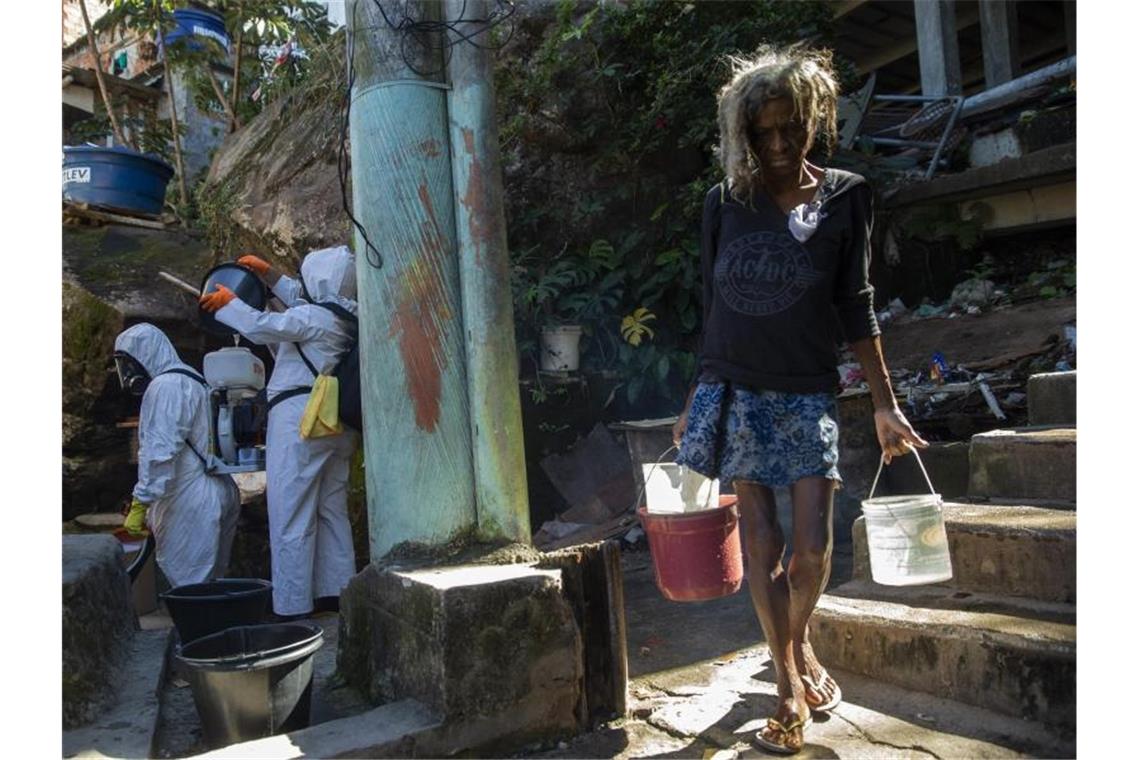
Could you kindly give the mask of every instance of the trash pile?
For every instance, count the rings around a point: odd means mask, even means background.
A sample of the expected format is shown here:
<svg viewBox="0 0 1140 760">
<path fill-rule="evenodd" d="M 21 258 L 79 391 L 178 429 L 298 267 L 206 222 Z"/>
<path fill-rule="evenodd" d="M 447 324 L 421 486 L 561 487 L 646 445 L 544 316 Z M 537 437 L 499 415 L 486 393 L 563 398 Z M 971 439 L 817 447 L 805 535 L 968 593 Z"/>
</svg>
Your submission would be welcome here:
<svg viewBox="0 0 1140 760">
<path fill-rule="evenodd" d="M 991 428 L 996 420 L 1005 426 L 1025 424 L 1027 417 L 1027 398 L 1025 388 L 1029 375 L 1037 372 L 1068 371 L 1076 368 L 1076 324 L 1071 323 L 1042 343 L 982 360 L 972 351 L 974 361 L 954 360 L 954 345 L 937 346 L 921 366 L 891 366 L 892 383 L 904 411 L 912 422 L 923 422 L 923 432 L 931 432 L 936 440 L 944 434 L 952 438 L 966 437 L 976 430 Z M 1010 296 L 988 279 L 972 278 L 957 285 L 946 303 L 934 304 L 926 301 L 911 310 L 897 297 L 876 315 L 881 326 L 898 326 L 931 319 L 953 319 L 1011 308 Z M 838 371 L 843 396 L 867 393 L 866 377 L 850 350 L 843 355 Z M 915 334 L 912 330 L 909 336 L 913 343 Z"/>
<path fill-rule="evenodd" d="M 948 301 L 941 304 L 933 304 L 927 299 L 912 311 L 898 297 L 890 301 L 885 309 L 875 314 L 881 327 L 893 323 L 897 324 L 932 318 L 955 318 L 965 315 L 975 315 L 1000 305 L 1008 299 L 1008 292 L 997 287 L 991 280 L 972 278 L 956 285 Z"/>
</svg>

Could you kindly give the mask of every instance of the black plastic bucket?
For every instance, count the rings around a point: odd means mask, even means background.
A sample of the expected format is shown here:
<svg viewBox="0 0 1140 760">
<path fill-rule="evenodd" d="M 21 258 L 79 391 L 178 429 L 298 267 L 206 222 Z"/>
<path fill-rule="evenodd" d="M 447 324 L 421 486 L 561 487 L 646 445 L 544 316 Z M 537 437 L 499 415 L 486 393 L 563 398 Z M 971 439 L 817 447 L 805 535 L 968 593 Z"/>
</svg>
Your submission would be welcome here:
<svg viewBox="0 0 1140 760">
<path fill-rule="evenodd" d="M 308 727 L 310 719 L 312 672 L 312 656 L 323 643 L 323 629 L 313 623 L 283 623 L 231 628 L 185 645 L 177 655 L 183 673 L 190 683 L 206 741 L 213 748 Z"/>
<path fill-rule="evenodd" d="M 179 586 L 160 595 L 170 613 L 183 645 L 234 626 L 246 626 L 260 623 L 264 617 L 268 607 L 273 585 L 268 581 L 260 579 L 241 579 L 233 578 Z"/>
<path fill-rule="evenodd" d="M 202 295 L 215 292 L 215 285 L 220 284 L 232 291 L 236 297 L 257 310 L 264 310 L 268 300 L 267 288 L 257 275 L 251 270 L 235 263 L 224 263 L 213 268 L 205 276 L 200 291 Z M 199 308 L 199 322 L 202 328 L 216 336 L 225 337 L 236 335 L 236 331 L 216 320 L 213 314 Z"/>
</svg>

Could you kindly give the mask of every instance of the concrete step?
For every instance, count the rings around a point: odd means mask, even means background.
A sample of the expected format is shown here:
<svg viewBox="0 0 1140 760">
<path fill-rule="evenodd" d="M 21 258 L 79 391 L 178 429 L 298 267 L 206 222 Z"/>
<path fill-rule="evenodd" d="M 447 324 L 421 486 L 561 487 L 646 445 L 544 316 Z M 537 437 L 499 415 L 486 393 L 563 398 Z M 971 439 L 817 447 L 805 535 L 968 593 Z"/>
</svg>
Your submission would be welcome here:
<svg viewBox="0 0 1140 760">
<path fill-rule="evenodd" d="M 1076 464 L 1077 432 L 1075 428 L 1022 428 L 991 431 L 974 435 L 970 447 L 970 478 L 968 495 L 972 499 L 1000 498 L 1009 499 L 1046 499 L 1074 503 L 1076 499 Z"/>
<path fill-rule="evenodd" d="M 943 518 L 946 528 L 954 577 L 947 585 L 959 591 L 1008 595 L 1071 604 L 1076 603 L 1076 512 L 1023 505 L 1004 506 L 948 502 L 943 505 Z M 872 581 L 864 518 L 860 517 L 853 524 L 854 580 Z"/>
<path fill-rule="evenodd" d="M 418 702 L 409 699 L 382 705 L 362 714 L 323 723 L 292 732 L 234 744 L 190 757 L 203 759 L 240 758 L 244 760 L 281 760 L 310 757 L 369 757 L 374 758 L 431 756 L 413 753 L 418 744 L 435 737 L 444 727 L 440 717 Z"/>
<path fill-rule="evenodd" d="M 167 654 L 171 646 L 170 630 L 145 630 L 136 633 L 127 643 L 122 666 L 115 674 L 111 688 L 114 703 L 83 727 L 63 731 L 63 758 L 103 757 L 130 758 L 156 757 L 155 740 L 160 708 L 159 692 L 166 675 Z"/>
<path fill-rule="evenodd" d="M 811 621 L 811 640 L 821 662 L 906 688 L 937 695 L 1028 720 L 1066 727 L 1076 726 L 1076 613 L 1075 606 L 972 594 L 942 587 L 889 588 L 854 580 L 822 597 Z"/>
<path fill-rule="evenodd" d="M 946 499 L 964 497 L 968 490 L 970 466 L 969 457 L 970 444 L 966 441 L 933 443 L 920 453 L 922 463 L 935 489 Z M 892 465 L 884 467 L 881 483 L 882 495 L 898 495 L 928 492 L 928 487 L 920 469 L 911 457 L 901 457 L 894 460 Z"/>
<path fill-rule="evenodd" d="M 1029 424 L 1035 426 L 1044 425 L 1067 426 L 1076 425 L 1077 404 L 1076 397 L 1076 370 L 1066 372 L 1043 373 L 1030 376 L 1027 387 Z"/>
</svg>

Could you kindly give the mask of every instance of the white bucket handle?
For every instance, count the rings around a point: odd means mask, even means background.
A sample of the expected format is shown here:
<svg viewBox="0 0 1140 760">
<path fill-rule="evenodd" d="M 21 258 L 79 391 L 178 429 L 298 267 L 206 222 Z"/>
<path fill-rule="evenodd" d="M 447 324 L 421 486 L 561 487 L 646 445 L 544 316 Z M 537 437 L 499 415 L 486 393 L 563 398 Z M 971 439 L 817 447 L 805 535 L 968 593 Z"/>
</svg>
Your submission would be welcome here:
<svg viewBox="0 0 1140 760">
<path fill-rule="evenodd" d="M 672 444 L 661 453 L 653 464 L 648 473 L 644 473 L 642 479 L 642 483 L 636 500 L 632 508 L 635 511 L 640 504 L 646 488 L 649 477 L 654 471 L 663 461 L 668 453 L 678 448 L 677 444 Z M 706 500 L 706 508 L 709 506 Z"/>
<path fill-rule="evenodd" d="M 908 442 L 907 446 L 913 454 L 926 481 L 932 496 L 937 494 L 922 463 L 917 450 Z M 880 457 L 880 463 L 869 494 L 867 498 L 869 499 L 873 498 L 877 483 L 882 472 L 885 461 L 885 455 Z"/>
<path fill-rule="evenodd" d="M 642 478 L 642 484 L 632 509 L 636 513 L 637 507 L 641 504 L 641 500 L 644 495 L 649 474 L 651 474 L 662 461 L 669 452 L 677 448 L 677 444 L 672 444 L 662 452 L 654 463 L 648 474 L 644 474 Z"/>
</svg>

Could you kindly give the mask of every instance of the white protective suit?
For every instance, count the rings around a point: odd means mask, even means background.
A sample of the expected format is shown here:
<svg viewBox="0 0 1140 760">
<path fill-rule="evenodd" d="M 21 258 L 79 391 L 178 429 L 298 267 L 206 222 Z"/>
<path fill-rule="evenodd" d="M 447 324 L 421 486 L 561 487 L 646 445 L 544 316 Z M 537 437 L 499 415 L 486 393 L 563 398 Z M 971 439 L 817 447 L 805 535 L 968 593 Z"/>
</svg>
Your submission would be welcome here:
<svg viewBox="0 0 1140 760">
<path fill-rule="evenodd" d="M 298 344 L 317 371 L 330 373 L 355 340 L 355 325 L 315 303 L 335 303 L 355 315 L 357 311 L 354 256 L 346 246 L 310 251 L 301 264 L 301 278 L 312 304 L 304 299 L 302 283 L 282 275 L 272 291 L 288 308 L 282 313 L 259 312 L 236 298 L 215 313 L 216 318 L 256 344 L 278 344 L 275 363 L 266 391 L 270 404 L 266 445 L 267 502 L 270 533 L 274 611 L 279 615 L 297 615 L 312 612 L 315 598 L 339 595 L 355 572 L 355 559 L 347 506 L 347 488 L 350 459 L 360 435 L 346 428 L 342 434 L 306 440 L 300 437 L 300 422 L 308 397 L 307 392 L 273 404 L 281 392 L 312 385 L 315 377 L 298 352 Z"/>
<path fill-rule="evenodd" d="M 209 447 L 209 399 L 207 387 L 193 378 L 169 370 L 187 370 L 201 375 L 180 360 L 168 337 L 154 325 L 140 322 L 117 336 L 114 350 L 125 352 L 142 365 L 151 378 L 142 398 L 139 426 L 138 478 L 132 495 L 149 506 L 146 519 L 156 542 L 156 561 L 172 586 L 203 582 L 225 575 L 240 509 L 240 492 L 230 475 L 209 475 L 199 454 L 205 455 Z"/>
</svg>

